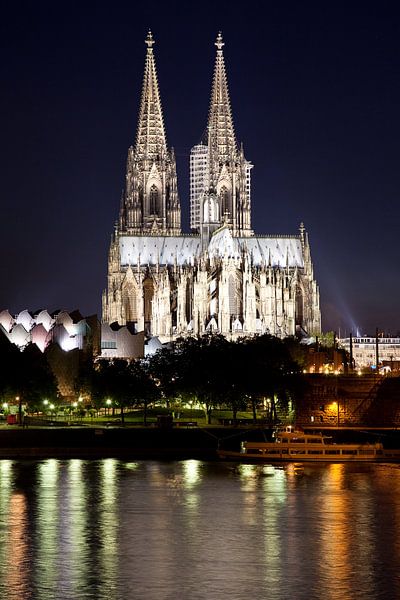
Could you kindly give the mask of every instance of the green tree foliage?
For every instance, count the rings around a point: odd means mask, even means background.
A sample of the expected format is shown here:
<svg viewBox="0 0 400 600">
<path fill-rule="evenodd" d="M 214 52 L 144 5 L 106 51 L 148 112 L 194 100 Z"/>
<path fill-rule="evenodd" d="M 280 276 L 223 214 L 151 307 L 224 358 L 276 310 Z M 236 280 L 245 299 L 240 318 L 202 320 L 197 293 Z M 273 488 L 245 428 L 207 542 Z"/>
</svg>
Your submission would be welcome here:
<svg viewBox="0 0 400 600">
<path fill-rule="evenodd" d="M 140 405 L 144 407 L 145 417 L 146 424 L 146 414 L 148 403 L 155 400 L 159 396 L 159 391 L 155 383 L 143 365 L 138 361 L 130 363 L 124 360 L 118 359 L 112 361 L 102 360 L 98 362 L 92 376 L 92 397 L 96 404 L 104 406 L 106 399 L 111 399 L 114 405 L 120 409 L 122 422 L 124 422 L 124 417 L 126 408 Z"/>
<path fill-rule="evenodd" d="M 0 392 L 5 400 L 11 403 L 14 402 L 16 397 L 20 397 L 22 403 L 27 403 L 31 412 L 40 409 L 44 398 L 54 401 L 56 401 L 58 394 L 58 390 L 56 380 L 53 373 L 50 368 L 45 355 L 33 344 L 28 345 L 22 353 L 15 345 L 10 343 L 5 336 L 0 335 L 0 359 L 2 367 L 0 371 Z"/>
<path fill-rule="evenodd" d="M 270 399 L 272 421 L 277 419 L 277 398 L 281 410 L 287 409 L 289 401 L 302 393 L 302 385 L 303 379 L 300 375 L 305 359 L 305 351 L 295 338 L 280 339 L 269 335 L 241 339 L 236 342 L 230 341 L 220 335 L 208 335 L 200 337 L 191 337 L 177 340 L 170 349 L 162 349 L 149 359 L 149 370 L 158 380 L 163 393 L 170 398 L 178 394 L 184 397 L 192 398 L 203 405 L 209 423 L 213 409 L 225 406 L 231 408 L 235 420 L 238 411 L 244 409 L 249 402 L 252 406 L 254 419 L 256 419 L 256 408 L 262 398 L 266 397 Z"/>
</svg>

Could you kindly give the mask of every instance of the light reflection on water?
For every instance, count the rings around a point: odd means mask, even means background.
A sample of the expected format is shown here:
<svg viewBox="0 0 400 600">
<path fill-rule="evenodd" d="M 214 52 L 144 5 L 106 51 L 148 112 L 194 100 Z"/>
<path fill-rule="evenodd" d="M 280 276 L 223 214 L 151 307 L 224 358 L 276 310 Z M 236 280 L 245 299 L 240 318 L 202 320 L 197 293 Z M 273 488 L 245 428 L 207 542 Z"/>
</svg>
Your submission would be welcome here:
<svg viewBox="0 0 400 600">
<path fill-rule="evenodd" d="M 400 516 L 400 467 L 395 465 L 311 465 L 291 464 L 284 467 L 201 462 L 193 460 L 175 462 L 100 460 L 49 460 L 38 461 L 0 461 L 0 598 L 6 600 L 166 600 L 179 598 L 191 600 L 267 598 L 271 600 L 325 598 L 329 600 L 391 598 L 400 597 L 400 557 L 399 538 Z"/>
</svg>

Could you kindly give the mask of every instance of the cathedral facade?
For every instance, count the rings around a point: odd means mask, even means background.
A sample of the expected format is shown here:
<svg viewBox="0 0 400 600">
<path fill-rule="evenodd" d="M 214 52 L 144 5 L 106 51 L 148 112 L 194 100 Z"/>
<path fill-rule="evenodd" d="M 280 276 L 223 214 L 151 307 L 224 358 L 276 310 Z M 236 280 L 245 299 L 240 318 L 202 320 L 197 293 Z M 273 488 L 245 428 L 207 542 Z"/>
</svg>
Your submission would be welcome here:
<svg viewBox="0 0 400 600">
<path fill-rule="evenodd" d="M 192 149 L 190 159 L 190 235 L 181 232 L 181 213 L 174 152 L 167 145 L 153 49 L 154 41 L 150 31 L 146 40 L 147 51 L 136 142 L 128 151 L 125 189 L 110 246 L 108 262 L 108 286 L 103 295 L 103 323 L 129 325 L 135 331 L 158 337 L 163 342 L 182 336 L 217 332 L 231 338 L 266 333 L 283 337 L 301 331 L 311 334 L 320 332 L 321 322 L 318 287 L 314 277 L 308 235 L 301 223 L 298 235 L 256 235 L 251 226 L 251 163 L 245 158 L 243 147 L 238 145 L 234 130 L 223 51 L 224 44 L 220 33 L 215 43 L 216 54 L 206 138 Z"/>
</svg>

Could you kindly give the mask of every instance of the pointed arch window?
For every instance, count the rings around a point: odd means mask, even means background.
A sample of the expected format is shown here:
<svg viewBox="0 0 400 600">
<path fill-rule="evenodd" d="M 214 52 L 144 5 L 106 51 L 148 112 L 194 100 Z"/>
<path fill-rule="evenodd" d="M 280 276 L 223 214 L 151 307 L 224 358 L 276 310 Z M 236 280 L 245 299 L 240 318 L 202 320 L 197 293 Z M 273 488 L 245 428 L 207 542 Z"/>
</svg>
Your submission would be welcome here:
<svg viewBox="0 0 400 600">
<path fill-rule="evenodd" d="M 149 199 L 150 209 L 150 214 L 159 216 L 160 214 L 160 209 L 159 192 L 157 187 L 153 184 L 150 189 Z"/>
<path fill-rule="evenodd" d="M 228 280 L 228 292 L 229 312 L 231 316 L 235 317 L 239 317 L 241 313 L 240 291 L 236 277 L 231 274 Z"/>
<path fill-rule="evenodd" d="M 227 188 L 225 186 L 221 188 L 220 195 L 221 216 L 223 220 L 224 218 L 226 213 L 227 213 L 229 217 L 231 212 L 230 201 L 230 194 Z"/>
<path fill-rule="evenodd" d="M 122 291 L 122 301 L 125 313 L 125 317 L 127 322 L 137 322 L 138 317 L 137 310 L 137 288 L 131 283 L 127 283 L 129 284 L 124 285 Z"/>
</svg>

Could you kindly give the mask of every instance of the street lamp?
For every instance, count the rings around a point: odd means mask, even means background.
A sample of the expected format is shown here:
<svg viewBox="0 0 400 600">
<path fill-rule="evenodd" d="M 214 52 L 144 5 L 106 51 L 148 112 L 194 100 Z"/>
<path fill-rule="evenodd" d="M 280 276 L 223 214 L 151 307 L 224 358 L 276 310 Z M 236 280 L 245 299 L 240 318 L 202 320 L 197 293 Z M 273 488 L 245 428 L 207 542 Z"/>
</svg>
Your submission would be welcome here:
<svg viewBox="0 0 400 600">
<path fill-rule="evenodd" d="M 337 409 L 337 427 L 339 427 L 340 416 L 339 412 L 340 408 L 339 401 L 340 400 L 333 402 L 333 407 Z"/>
<path fill-rule="evenodd" d="M 107 414 L 109 415 L 110 405 L 111 407 L 112 401 L 112 400 L 108 398 L 109 399 L 106 399 L 107 410 Z"/>
<path fill-rule="evenodd" d="M 17 395 L 15 399 L 18 405 L 19 423 L 20 426 L 23 426 L 22 417 L 22 399 L 18 396 Z"/>
</svg>

